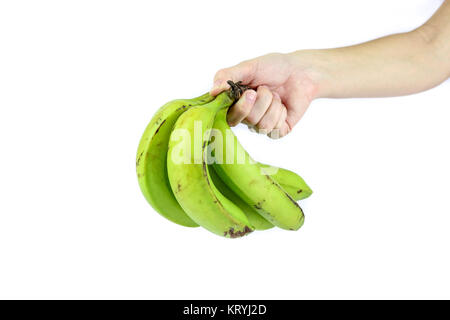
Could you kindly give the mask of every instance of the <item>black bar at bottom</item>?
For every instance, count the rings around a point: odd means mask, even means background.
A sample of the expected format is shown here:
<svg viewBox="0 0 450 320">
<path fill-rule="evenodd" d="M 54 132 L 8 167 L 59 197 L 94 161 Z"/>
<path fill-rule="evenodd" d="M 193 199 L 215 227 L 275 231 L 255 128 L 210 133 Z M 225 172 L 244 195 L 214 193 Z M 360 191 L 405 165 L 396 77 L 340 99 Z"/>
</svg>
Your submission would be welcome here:
<svg viewBox="0 0 450 320">
<path fill-rule="evenodd" d="M 14 301 L 0 301 L 0 309 L 3 314 L 9 313 L 15 316 L 29 316 L 61 319 L 67 317 L 84 319 L 85 318 L 112 316 L 116 319 L 159 319 L 161 314 L 168 319 L 292 319 L 307 317 L 321 318 L 326 317 L 332 319 L 338 317 L 364 319 L 369 316 L 373 318 L 382 320 L 386 317 L 404 317 L 411 314 L 417 317 L 423 316 L 428 319 L 434 312 L 438 312 L 442 315 L 449 315 L 448 301 L 440 301 L 431 307 L 418 301 L 322 301 L 272 300 L 183 300 L 127 300 L 123 301 L 117 300 L 65 300 L 53 301 L 49 300 L 39 301 Z"/>
</svg>

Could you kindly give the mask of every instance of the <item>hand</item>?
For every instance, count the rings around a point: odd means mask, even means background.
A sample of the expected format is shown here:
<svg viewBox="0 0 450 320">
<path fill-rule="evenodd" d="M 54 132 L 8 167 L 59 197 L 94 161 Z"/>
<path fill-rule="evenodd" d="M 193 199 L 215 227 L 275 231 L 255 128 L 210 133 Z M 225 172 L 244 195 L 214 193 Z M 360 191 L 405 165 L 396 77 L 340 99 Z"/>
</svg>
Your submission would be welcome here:
<svg viewBox="0 0 450 320">
<path fill-rule="evenodd" d="M 317 87 L 312 78 L 314 73 L 306 63 L 302 63 L 301 57 L 287 54 L 274 53 L 243 62 L 235 66 L 219 70 L 214 77 L 214 85 L 210 94 L 215 95 L 229 88 L 226 80 L 240 81 L 256 90 L 247 90 L 236 104 L 229 111 L 227 119 L 230 126 L 234 126 L 242 121 L 250 126 L 256 127 L 261 133 L 268 134 L 272 139 L 284 136 L 291 131 L 295 124 L 300 120 L 310 103 L 316 95 Z"/>
</svg>

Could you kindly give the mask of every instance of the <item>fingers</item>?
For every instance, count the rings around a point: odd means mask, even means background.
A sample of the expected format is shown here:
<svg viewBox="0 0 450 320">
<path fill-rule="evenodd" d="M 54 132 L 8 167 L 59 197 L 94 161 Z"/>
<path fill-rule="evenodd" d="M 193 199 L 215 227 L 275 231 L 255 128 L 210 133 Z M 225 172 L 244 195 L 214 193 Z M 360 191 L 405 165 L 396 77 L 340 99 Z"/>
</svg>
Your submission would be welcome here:
<svg viewBox="0 0 450 320">
<path fill-rule="evenodd" d="M 257 94 L 255 90 L 246 90 L 242 96 L 230 109 L 227 115 L 227 121 L 230 126 L 235 126 L 248 116 L 255 103 L 256 98 Z"/>
<path fill-rule="evenodd" d="M 282 137 L 286 135 L 290 132 L 290 129 L 286 121 L 287 115 L 287 111 L 286 107 L 282 104 L 282 112 L 277 124 L 270 134 L 268 134 L 269 137 L 273 139 L 277 139 Z"/>
<path fill-rule="evenodd" d="M 258 133 L 266 134 L 273 138 L 281 137 L 285 135 L 291 130 L 286 120 L 288 115 L 286 107 L 284 106 L 278 93 L 272 93 L 266 86 L 259 86 L 256 92 L 253 90 L 247 90 L 244 94 L 234 106 L 230 108 L 227 117 L 228 122 L 230 126 L 234 126 L 243 121 L 244 123 L 248 124 L 249 127 L 257 129 Z M 272 134 L 273 130 L 277 131 Z"/>
<path fill-rule="evenodd" d="M 230 80 L 235 81 L 233 82 L 241 81 L 245 84 L 249 84 L 253 80 L 256 70 L 256 63 L 253 59 L 248 61 L 245 61 L 237 65 L 232 67 L 219 70 L 216 74 L 214 78 L 214 82 L 213 87 L 209 93 L 214 96 L 225 90 L 229 88 L 227 81 Z"/>
<path fill-rule="evenodd" d="M 262 116 L 261 120 L 257 123 L 256 127 L 260 130 L 260 133 L 267 134 L 271 133 L 272 131 L 278 123 L 283 111 L 283 107 L 279 95 L 275 92 L 272 97 L 272 100 L 264 115 Z M 257 101 L 258 103 L 258 98 Z M 255 104 L 256 107 L 256 102 Z"/>
<path fill-rule="evenodd" d="M 246 123 L 255 126 L 259 123 L 271 104 L 273 99 L 273 95 L 271 91 L 265 86 L 259 86 L 257 89 L 257 97 L 254 105 L 250 112 L 246 118 Z"/>
</svg>

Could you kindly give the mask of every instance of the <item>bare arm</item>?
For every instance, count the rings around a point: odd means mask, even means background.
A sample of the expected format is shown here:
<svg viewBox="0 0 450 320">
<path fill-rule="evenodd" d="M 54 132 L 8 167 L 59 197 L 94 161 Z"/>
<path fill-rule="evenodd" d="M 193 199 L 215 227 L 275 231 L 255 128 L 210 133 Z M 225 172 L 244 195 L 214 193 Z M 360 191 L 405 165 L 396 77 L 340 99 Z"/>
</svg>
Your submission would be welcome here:
<svg viewBox="0 0 450 320">
<path fill-rule="evenodd" d="M 311 61 L 319 70 L 320 83 L 317 96 L 322 97 L 342 98 L 349 97 L 372 97 L 405 95 L 427 90 L 441 83 L 450 76 L 450 1 L 446 1 L 428 22 L 414 31 L 389 36 L 354 46 L 327 50 L 313 50 L 309 51 Z M 296 52 L 292 55 L 298 55 L 300 59 L 305 53 Z"/>
<path fill-rule="evenodd" d="M 241 81 L 255 89 L 248 90 L 228 113 L 229 125 L 235 125 L 242 121 L 268 133 L 276 131 L 275 137 L 287 135 L 306 111 L 312 100 L 319 98 L 338 98 L 395 96 L 416 93 L 434 87 L 450 77 L 450 0 L 446 0 L 435 14 L 422 26 L 410 32 L 392 35 L 357 45 L 341 48 L 318 50 L 302 50 L 287 54 L 271 54 L 245 61 L 235 66 L 220 70 L 216 74 L 213 88 L 210 92 L 215 95 L 228 87 L 226 80 Z"/>
</svg>

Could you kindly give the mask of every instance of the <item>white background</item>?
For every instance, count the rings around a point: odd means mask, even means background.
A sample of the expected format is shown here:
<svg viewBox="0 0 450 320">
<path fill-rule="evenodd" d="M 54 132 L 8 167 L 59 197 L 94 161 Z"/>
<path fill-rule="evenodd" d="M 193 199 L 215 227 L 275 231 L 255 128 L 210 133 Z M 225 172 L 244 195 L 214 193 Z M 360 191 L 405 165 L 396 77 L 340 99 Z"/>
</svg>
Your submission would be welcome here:
<svg viewBox="0 0 450 320">
<path fill-rule="evenodd" d="M 197 96 L 209 89 L 215 70 L 270 51 L 287 52 L 304 48 L 323 48 L 353 44 L 392 33 L 412 30 L 428 19 L 442 1 L 435 0 L 319 1 L 1 1 L 0 13 L 0 298 L 290 298 L 450 298 L 450 212 L 449 191 L 450 81 L 428 92 L 406 97 L 378 99 L 316 100 L 290 136 L 276 141 L 251 133 L 240 125 L 235 131 L 254 158 L 297 171 L 307 180 L 316 193 L 302 203 L 306 216 L 305 226 L 295 233 L 274 229 L 236 240 L 222 238 L 200 229 L 184 228 L 168 222 L 153 211 L 140 193 L 135 174 L 135 152 L 143 130 L 157 108 L 171 99 Z"/>
</svg>

